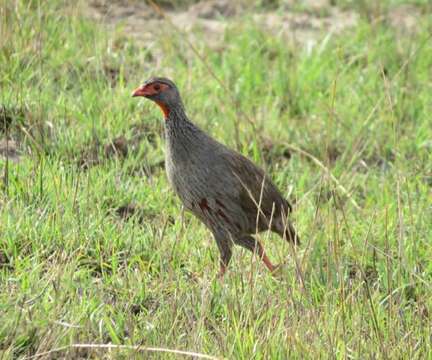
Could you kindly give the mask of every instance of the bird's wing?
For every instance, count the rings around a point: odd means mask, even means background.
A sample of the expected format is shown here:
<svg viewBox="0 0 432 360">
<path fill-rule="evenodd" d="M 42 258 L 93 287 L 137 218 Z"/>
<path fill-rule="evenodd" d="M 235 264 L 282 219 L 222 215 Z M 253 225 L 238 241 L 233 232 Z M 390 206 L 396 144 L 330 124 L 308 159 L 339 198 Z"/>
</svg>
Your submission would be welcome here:
<svg viewBox="0 0 432 360">
<path fill-rule="evenodd" d="M 277 188 L 263 170 L 258 167 L 248 159 L 240 154 L 235 152 L 229 151 L 224 156 L 231 172 L 237 180 L 236 195 L 240 204 L 244 211 L 248 213 L 256 214 L 258 205 L 265 216 L 268 218 L 274 213 L 284 211 L 286 216 L 292 210 L 291 205 L 282 196 Z"/>
</svg>

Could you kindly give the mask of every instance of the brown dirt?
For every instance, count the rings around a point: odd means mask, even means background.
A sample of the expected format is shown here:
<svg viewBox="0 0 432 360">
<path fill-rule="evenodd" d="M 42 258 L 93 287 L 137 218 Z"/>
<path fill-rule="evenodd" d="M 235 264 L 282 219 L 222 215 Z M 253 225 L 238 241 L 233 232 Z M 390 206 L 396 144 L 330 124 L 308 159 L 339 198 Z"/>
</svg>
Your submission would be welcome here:
<svg viewBox="0 0 432 360">
<path fill-rule="evenodd" d="M 127 157 L 128 153 L 128 142 L 124 136 L 121 136 L 114 139 L 110 142 L 104 146 L 104 152 L 106 157 L 109 158 L 115 156 L 123 157 L 123 158 Z"/>
<path fill-rule="evenodd" d="M 392 26 L 398 31 L 402 33 L 406 32 L 411 33 L 418 31 L 418 20 L 420 16 L 420 9 L 412 5 L 406 5 L 400 5 L 396 7 L 391 9 L 388 13 L 386 17 L 390 24 Z"/>
<path fill-rule="evenodd" d="M 139 212 L 139 209 L 136 204 L 132 203 L 128 203 L 122 205 L 115 209 L 116 214 L 121 218 L 125 220 L 129 220 L 132 216 Z M 138 222 L 140 222 L 145 219 L 138 219 L 141 220 Z"/>
<path fill-rule="evenodd" d="M 304 12 L 296 10 L 289 4 L 293 1 L 288 1 L 286 7 L 281 11 L 270 8 L 256 9 L 246 1 L 212 0 L 204 0 L 183 9 L 174 9 L 168 6 L 162 9 L 176 27 L 192 35 L 199 33 L 204 34 L 207 45 L 217 47 L 223 40 L 224 31 L 229 24 L 239 19 L 246 14 L 253 14 L 253 21 L 274 34 L 283 36 L 307 47 L 314 45 L 324 32 L 331 33 L 338 33 L 347 28 L 353 27 L 357 22 L 358 14 L 353 11 L 342 10 L 330 5 L 330 0 L 308 0 L 304 2 Z M 155 46 L 155 34 L 171 29 L 169 24 L 151 7 L 142 2 L 127 0 L 111 2 L 100 0 L 89 0 L 85 12 L 92 18 L 102 22 L 113 28 L 121 24 L 125 34 L 132 36 L 142 45 Z"/>
<path fill-rule="evenodd" d="M 184 31 L 193 36 L 200 33 L 205 35 L 206 45 L 217 48 L 224 40 L 223 34 L 228 25 L 242 18 L 246 14 L 252 14 L 253 21 L 276 36 L 282 36 L 300 46 L 309 48 L 315 45 L 324 34 L 337 34 L 356 25 L 360 16 L 354 5 L 349 9 L 342 9 L 332 5 L 332 0 L 286 0 L 283 7 L 275 10 L 276 1 L 262 1 L 263 6 L 258 9 L 247 0 L 192 0 L 185 2 L 186 6 L 176 7 L 177 2 L 167 1 L 155 1 L 163 12 L 177 28 Z M 167 21 L 146 2 L 135 0 L 88 0 L 85 4 L 85 12 L 91 18 L 106 24 L 113 28 L 121 24 L 125 35 L 134 37 L 140 45 L 156 47 L 155 34 L 172 30 Z M 402 5 L 391 8 L 386 14 L 376 14 L 387 21 L 392 26 L 402 33 L 416 31 L 418 26 L 417 21 L 420 11 L 419 7 L 411 5 Z"/>
<path fill-rule="evenodd" d="M 5 269 L 9 269 L 12 268 L 10 260 L 6 253 L 2 250 L 0 248 L 0 269 L 5 268 Z"/>
<path fill-rule="evenodd" d="M 87 170 L 93 166 L 100 164 L 101 160 L 100 161 L 99 154 L 100 142 L 98 138 L 94 137 L 91 141 L 81 146 L 78 151 L 78 155 L 72 154 L 73 158 L 77 157 L 76 158 L 77 166 L 84 170 Z"/>
<path fill-rule="evenodd" d="M 112 208 L 108 212 L 114 212 L 121 220 L 126 221 L 132 220 L 134 217 L 139 224 L 143 224 L 147 222 L 153 222 L 160 217 L 159 215 L 151 211 L 146 209 L 139 205 L 133 202 L 128 202 L 118 206 L 109 205 L 114 202 L 110 200 L 107 203 L 107 205 Z M 175 219 L 170 216 L 168 218 L 168 222 L 171 226 L 175 223 Z"/>
<path fill-rule="evenodd" d="M 271 139 L 267 137 L 262 137 L 260 144 L 260 148 L 266 164 L 273 165 L 278 163 L 282 163 L 291 159 L 292 155 L 291 151 L 282 145 L 274 143 Z"/>
<path fill-rule="evenodd" d="M 21 153 L 18 149 L 18 145 L 16 141 L 9 139 L 4 138 L 6 139 L 0 139 L 0 159 L 7 159 L 10 161 L 15 162 L 15 163 L 20 161 Z"/>
<path fill-rule="evenodd" d="M 139 142 L 126 139 L 126 136 L 121 135 L 111 140 L 104 144 L 96 137 L 95 137 L 80 147 L 77 154 L 72 154 L 73 157 L 77 159 L 77 165 L 84 170 L 102 163 L 107 159 L 115 158 L 124 159 L 132 152 L 136 151 L 139 144 Z"/>
<path fill-rule="evenodd" d="M 6 133 L 11 130 L 11 128 L 15 126 L 24 122 L 27 115 L 28 109 L 15 107 L 10 107 L 0 104 L 0 133 Z"/>
</svg>

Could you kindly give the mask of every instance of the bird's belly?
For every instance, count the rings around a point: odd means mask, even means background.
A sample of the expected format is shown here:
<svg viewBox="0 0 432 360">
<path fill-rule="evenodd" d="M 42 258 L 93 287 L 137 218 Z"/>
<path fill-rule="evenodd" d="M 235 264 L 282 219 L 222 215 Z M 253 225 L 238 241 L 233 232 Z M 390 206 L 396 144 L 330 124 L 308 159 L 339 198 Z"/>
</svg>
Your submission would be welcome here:
<svg viewBox="0 0 432 360">
<path fill-rule="evenodd" d="M 247 226 L 247 220 L 240 206 L 232 196 L 234 191 L 235 186 L 222 177 L 216 166 L 206 166 L 207 162 L 197 158 L 186 161 L 179 161 L 175 158 L 171 157 L 166 159 L 166 171 L 171 186 L 182 202 L 185 208 L 191 212 L 196 216 L 208 227 L 213 231 L 226 230 L 231 233 L 243 233 Z"/>
<path fill-rule="evenodd" d="M 168 179 L 171 186 L 175 192 L 180 198 L 187 209 L 192 210 L 194 205 L 193 204 L 205 196 L 209 189 L 206 189 L 206 182 L 203 176 L 194 172 L 193 169 L 188 169 L 182 166 L 177 166 L 171 161 L 166 161 L 166 170 Z"/>
<path fill-rule="evenodd" d="M 174 190 L 180 198 L 185 208 L 191 212 L 203 222 L 207 227 L 213 231 L 219 231 L 223 230 L 233 234 L 236 233 L 243 233 L 247 227 L 247 220 L 241 210 L 239 210 L 238 205 L 230 201 L 209 184 L 205 183 L 205 179 L 202 178 L 186 179 L 182 176 L 174 172 L 170 174 L 172 186 Z"/>
</svg>

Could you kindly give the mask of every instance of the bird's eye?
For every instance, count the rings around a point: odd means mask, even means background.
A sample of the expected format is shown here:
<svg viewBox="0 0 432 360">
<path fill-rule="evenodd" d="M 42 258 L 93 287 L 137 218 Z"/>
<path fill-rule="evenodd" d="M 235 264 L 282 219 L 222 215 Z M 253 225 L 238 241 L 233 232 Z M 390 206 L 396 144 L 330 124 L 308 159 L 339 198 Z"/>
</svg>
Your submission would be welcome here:
<svg viewBox="0 0 432 360">
<path fill-rule="evenodd" d="M 161 87 L 160 86 L 159 84 L 155 84 L 154 86 L 154 90 L 159 91 Z"/>
</svg>

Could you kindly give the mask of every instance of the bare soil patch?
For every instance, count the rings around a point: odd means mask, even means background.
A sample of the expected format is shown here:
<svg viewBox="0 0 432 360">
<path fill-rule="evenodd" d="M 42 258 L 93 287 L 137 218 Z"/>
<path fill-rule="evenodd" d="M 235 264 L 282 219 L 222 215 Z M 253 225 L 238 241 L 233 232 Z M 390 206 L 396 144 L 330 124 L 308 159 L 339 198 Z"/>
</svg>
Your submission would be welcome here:
<svg viewBox="0 0 432 360">
<path fill-rule="evenodd" d="M 356 25 L 358 18 L 358 14 L 350 10 L 343 10 L 331 5 L 329 0 L 307 0 L 302 11 L 288 4 L 282 9 L 275 9 L 271 7 L 255 8 L 248 1 L 208 0 L 203 0 L 182 9 L 174 9 L 170 7 L 161 8 L 176 27 L 190 34 L 203 33 L 208 46 L 218 46 L 223 40 L 223 35 L 227 26 L 243 17 L 252 15 L 252 19 L 265 30 L 271 32 L 276 36 L 283 36 L 293 40 L 299 44 L 309 46 L 320 38 L 324 32 L 337 33 Z M 101 0 L 90 0 L 87 4 L 86 14 L 90 17 L 113 27 L 121 25 L 124 33 L 135 38 L 140 42 L 146 44 L 153 43 L 155 36 L 166 28 L 169 29 L 170 25 L 151 7 L 142 2 L 132 1 L 118 1 L 112 2 Z"/>
<path fill-rule="evenodd" d="M 18 148 L 18 145 L 16 141 L 5 138 L 4 139 L 0 139 L 0 159 L 7 159 L 10 161 L 14 162 L 18 162 L 20 161 L 21 153 Z"/>
<path fill-rule="evenodd" d="M 242 0 L 235 1 L 225 0 L 198 0 L 186 2 L 183 7 L 173 6 L 173 2 L 155 1 L 163 12 L 177 28 L 191 35 L 202 33 L 208 46 L 218 47 L 223 40 L 223 34 L 228 25 L 248 16 L 252 16 L 253 21 L 276 36 L 282 36 L 300 46 L 309 47 L 313 46 L 326 34 L 338 34 L 345 30 L 356 26 L 360 17 L 358 5 L 347 8 L 342 8 L 332 5 L 332 0 L 305 0 L 301 2 L 294 0 L 287 0 L 282 8 L 275 8 L 276 1 L 263 1 L 261 7 L 256 7 L 250 1 Z M 101 0 L 87 0 L 85 12 L 89 17 L 106 24 L 113 28 L 120 24 L 126 35 L 134 37 L 142 45 L 154 45 L 155 35 L 170 29 L 170 24 L 153 8 L 145 2 L 134 0 L 119 0 L 115 1 Z M 396 29 L 402 33 L 413 32 L 418 29 L 417 19 L 421 11 L 420 7 L 412 5 L 401 5 L 392 7 L 385 14 L 375 14 L 378 18 L 374 20 L 385 20 Z"/>
</svg>

